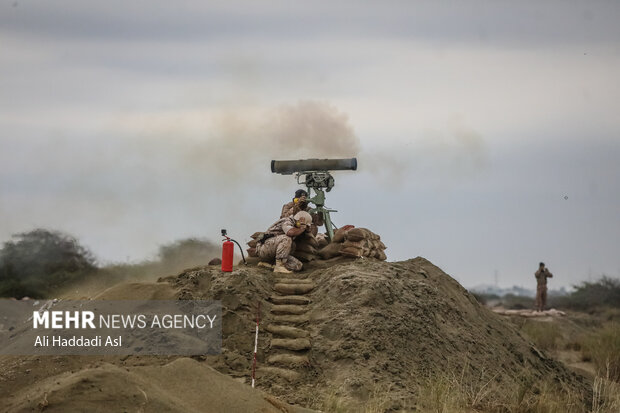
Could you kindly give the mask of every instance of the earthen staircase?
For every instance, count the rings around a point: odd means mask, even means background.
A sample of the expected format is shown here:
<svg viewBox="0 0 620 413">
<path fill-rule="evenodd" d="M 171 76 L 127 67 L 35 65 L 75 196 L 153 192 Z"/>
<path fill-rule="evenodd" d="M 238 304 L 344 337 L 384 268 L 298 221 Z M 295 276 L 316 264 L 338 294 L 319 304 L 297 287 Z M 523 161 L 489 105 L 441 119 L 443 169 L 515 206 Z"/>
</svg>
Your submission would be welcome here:
<svg viewBox="0 0 620 413">
<path fill-rule="evenodd" d="M 310 365 L 308 354 L 311 347 L 310 334 L 307 328 L 309 320 L 308 312 L 311 301 L 307 295 L 316 287 L 313 281 L 300 274 L 286 274 L 272 273 L 273 287 L 274 294 L 269 298 L 273 304 L 266 319 L 267 323 L 265 329 L 272 334 L 272 337 L 266 359 L 266 365 L 259 367 L 257 372 L 262 376 L 275 376 L 291 382 L 298 379 L 303 368 Z"/>
</svg>

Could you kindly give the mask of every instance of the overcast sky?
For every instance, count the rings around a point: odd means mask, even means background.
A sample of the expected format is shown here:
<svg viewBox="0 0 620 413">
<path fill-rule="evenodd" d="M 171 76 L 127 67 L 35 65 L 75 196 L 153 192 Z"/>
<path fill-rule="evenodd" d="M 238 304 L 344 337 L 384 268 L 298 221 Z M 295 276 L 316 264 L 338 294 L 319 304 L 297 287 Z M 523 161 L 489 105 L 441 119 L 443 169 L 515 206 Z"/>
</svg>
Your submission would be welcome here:
<svg viewBox="0 0 620 413">
<path fill-rule="evenodd" d="M 273 223 L 297 187 L 292 176 L 271 175 L 269 160 L 317 157 L 359 157 L 358 172 L 335 172 L 336 187 L 327 197 L 335 223 L 367 227 L 383 236 L 389 261 L 424 256 L 469 287 L 483 283 L 492 284 L 496 272 L 500 286 L 533 286 L 538 261 L 545 261 L 555 276 L 550 287 L 568 286 L 604 274 L 620 277 L 620 3 L 615 1 L 303 2 L 107 1 L 103 2 L 0 0 L 0 242 L 8 241 L 13 234 L 41 227 L 61 230 L 76 236 L 105 263 L 154 257 L 159 245 L 187 237 L 205 237 L 218 241 L 221 227 L 241 242 Z"/>
</svg>

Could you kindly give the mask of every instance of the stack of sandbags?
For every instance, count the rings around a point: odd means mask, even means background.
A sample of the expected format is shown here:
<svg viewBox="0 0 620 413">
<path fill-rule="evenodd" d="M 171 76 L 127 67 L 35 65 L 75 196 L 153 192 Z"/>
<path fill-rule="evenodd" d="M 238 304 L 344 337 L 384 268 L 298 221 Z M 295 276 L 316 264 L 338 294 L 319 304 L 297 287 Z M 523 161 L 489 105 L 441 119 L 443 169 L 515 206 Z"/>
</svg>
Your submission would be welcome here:
<svg viewBox="0 0 620 413">
<path fill-rule="evenodd" d="M 294 250 L 292 253 L 293 256 L 303 262 L 309 262 L 317 259 L 317 251 L 319 247 L 318 241 L 315 236 L 307 232 L 302 233 L 302 234 L 295 238 L 294 242 L 295 246 Z"/>
<path fill-rule="evenodd" d="M 345 232 L 344 237 L 344 241 L 340 250 L 340 255 L 351 257 L 370 257 L 382 260 L 386 260 L 386 255 L 384 251 L 386 247 L 380 239 L 379 235 L 365 228 L 354 228 Z"/>
<path fill-rule="evenodd" d="M 351 225 L 347 225 L 338 229 L 334 234 L 332 242 L 318 251 L 319 256 L 323 259 L 329 259 L 340 255 L 350 257 L 370 257 L 382 260 L 386 260 L 386 256 L 384 251 L 386 247 L 380 239 L 380 236 L 365 228 L 356 228 Z"/>
<path fill-rule="evenodd" d="M 263 234 L 262 232 L 256 232 L 250 237 L 252 238 L 247 244 L 249 248 L 246 250 L 248 254 L 249 257 L 257 257 L 256 249 L 257 243 L 258 243 L 257 238 Z"/>
<path fill-rule="evenodd" d="M 332 240 L 332 242 L 337 243 L 343 243 L 345 240 L 345 236 L 348 231 L 356 227 L 352 225 L 346 225 L 342 227 L 335 231 L 334 236 Z"/>
<path fill-rule="evenodd" d="M 321 258 L 325 260 L 333 258 L 341 255 L 340 250 L 344 241 L 344 237 L 346 232 L 355 227 L 352 225 L 346 225 L 335 231 L 334 236 L 331 243 L 326 243 L 319 248 L 318 254 Z M 324 234 L 320 234 L 325 237 L 325 242 L 327 242 L 327 238 Z"/>
</svg>

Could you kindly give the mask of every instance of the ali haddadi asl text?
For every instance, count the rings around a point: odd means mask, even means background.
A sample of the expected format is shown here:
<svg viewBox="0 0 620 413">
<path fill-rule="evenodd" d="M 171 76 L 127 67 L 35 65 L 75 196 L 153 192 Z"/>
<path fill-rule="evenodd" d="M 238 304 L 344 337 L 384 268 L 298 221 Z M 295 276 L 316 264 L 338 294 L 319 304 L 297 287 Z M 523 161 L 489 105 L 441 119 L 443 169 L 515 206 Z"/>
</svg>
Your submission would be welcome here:
<svg viewBox="0 0 620 413">
<path fill-rule="evenodd" d="M 68 338 L 57 336 L 51 336 L 51 338 L 45 334 L 44 336 L 37 336 L 34 345 L 36 347 L 49 347 L 50 345 L 53 347 L 102 347 L 102 342 L 104 347 L 118 347 L 122 346 L 122 337 L 120 336 L 115 337 L 111 336 L 106 336 L 105 340 L 102 340 L 102 336 L 97 336 L 89 338 L 85 338 L 84 336 L 75 336 Z"/>
</svg>

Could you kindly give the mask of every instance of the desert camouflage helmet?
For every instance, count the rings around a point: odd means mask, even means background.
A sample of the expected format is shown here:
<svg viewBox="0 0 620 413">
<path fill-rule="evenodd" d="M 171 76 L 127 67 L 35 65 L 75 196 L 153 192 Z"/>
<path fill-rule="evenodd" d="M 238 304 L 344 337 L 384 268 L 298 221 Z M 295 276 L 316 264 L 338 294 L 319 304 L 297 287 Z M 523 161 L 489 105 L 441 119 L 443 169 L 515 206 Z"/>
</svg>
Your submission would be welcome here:
<svg viewBox="0 0 620 413">
<path fill-rule="evenodd" d="M 312 218 L 310 214 L 308 212 L 304 211 L 299 211 L 301 212 L 296 213 L 293 218 L 297 221 L 304 224 L 309 225 L 312 223 Z"/>
</svg>

